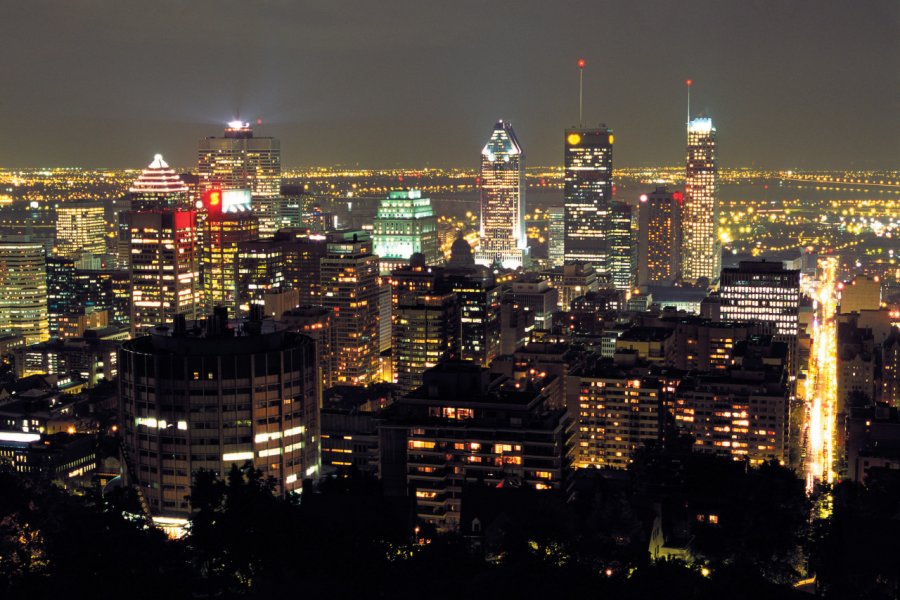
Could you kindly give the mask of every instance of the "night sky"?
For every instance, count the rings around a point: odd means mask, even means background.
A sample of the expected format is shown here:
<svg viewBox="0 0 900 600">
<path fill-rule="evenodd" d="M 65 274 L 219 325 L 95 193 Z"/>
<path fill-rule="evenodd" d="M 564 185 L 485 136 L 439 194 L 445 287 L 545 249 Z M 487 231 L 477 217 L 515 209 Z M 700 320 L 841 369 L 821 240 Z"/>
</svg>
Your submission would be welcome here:
<svg viewBox="0 0 900 600">
<path fill-rule="evenodd" d="M 684 160 L 685 78 L 694 79 L 692 109 L 713 118 L 719 131 L 721 164 L 785 168 L 897 168 L 900 155 L 900 4 L 897 0 L 709 1 L 375 1 L 79 0 L 0 0 L 0 167 L 53 166 L 141 167 L 161 151 L 172 164 L 187 167 L 195 162 L 197 138 L 221 134 L 222 124 L 237 114 L 246 120 L 263 119 L 256 133 L 281 138 L 284 166 L 345 164 L 367 167 L 477 166 L 480 150 L 497 118 L 511 120 L 532 165 L 562 163 L 562 129 L 578 120 L 576 59 L 585 57 L 585 121 L 607 123 L 616 133 L 616 165 L 676 164 Z"/>
</svg>

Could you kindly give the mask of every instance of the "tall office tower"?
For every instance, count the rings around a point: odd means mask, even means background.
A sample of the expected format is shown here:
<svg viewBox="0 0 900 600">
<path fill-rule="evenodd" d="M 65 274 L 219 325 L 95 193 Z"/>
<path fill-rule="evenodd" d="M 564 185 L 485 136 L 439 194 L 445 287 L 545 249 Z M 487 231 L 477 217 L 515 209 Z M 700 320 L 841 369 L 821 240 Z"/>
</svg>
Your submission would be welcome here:
<svg viewBox="0 0 900 600">
<path fill-rule="evenodd" d="M 632 207 L 624 202 L 611 202 L 607 230 L 608 251 L 606 271 L 614 288 L 621 290 L 627 290 L 631 288 L 634 279 L 635 263 L 636 258 L 633 251 L 632 220 Z"/>
<path fill-rule="evenodd" d="M 265 295 L 280 292 L 285 289 L 283 245 L 279 240 L 268 239 L 264 240 L 252 240 L 239 243 L 236 257 L 237 275 L 237 290 L 240 310 L 242 315 L 248 314 L 251 305 L 265 305 Z"/>
<path fill-rule="evenodd" d="M 480 264 L 490 265 L 498 261 L 506 268 L 516 268 L 523 265 L 527 256 L 527 241 L 524 223 L 525 203 L 525 156 L 510 124 L 500 120 L 495 126 L 490 137 L 481 154 L 481 222 L 480 229 L 481 245 L 475 260 Z"/>
<path fill-rule="evenodd" d="M 279 232 L 275 239 L 280 241 L 282 245 L 285 285 L 298 291 L 298 299 L 299 305 L 318 305 L 322 303 L 320 267 L 321 259 L 326 256 L 328 239 L 327 235 L 317 234 L 309 234 L 305 231 L 292 230 Z"/>
<path fill-rule="evenodd" d="M 134 335 L 156 326 L 170 324 L 176 315 L 181 314 L 192 320 L 202 313 L 195 215 L 194 211 L 169 208 L 152 210 L 132 211 L 129 218 L 131 226 L 131 328 Z"/>
<path fill-rule="evenodd" d="M 374 252 L 379 258 L 380 271 L 383 276 L 407 264 L 411 255 L 420 252 L 424 257 L 427 265 L 439 265 L 444 261 L 440 252 L 437 231 L 437 223 L 429 198 L 423 198 L 420 190 L 399 190 L 389 192 L 388 198 L 382 199 L 374 222 L 373 240 Z"/>
<path fill-rule="evenodd" d="M 249 189 L 254 200 L 254 212 L 258 215 L 261 237 L 271 237 L 277 229 L 277 206 L 281 183 L 281 165 L 280 140 L 270 137 L 255 137 L 248 123 L 233 121 L 228 123 L 223 137 L 209 137 L 200 141 L 198 163 L 201 190 L 205 192 L 214 189 Z"/>
<path fill-rule="evenodd" d="M 0 239 L 0 333 L 21 335 L 27 346 L 46 341 L 49 337 L 47 278 L 44 244 L 37 242 L 33 242 L 26 236 L 9 236 Z"/>
<path fill-rule="evenodd" d="M 103 205 L 96 202 L 71 202 L 60 205 L 57 209 L 56 252 L 58 256 L 77 260 L 81 258 L 83 253 L 88 252 L 95 256 L 101 256 L 107 253 L 106 238 L 106 225 Z"/>
<path fill-rule="evenodd" d="M 717 163 L 716 152 L 716 130 L 710 118 L 697 118 L 689 121 L 688 128 L 685 198 L 682 217 L 683 229 L 682 252 L 682 279 L 694 283 L 703 278 L 711 282 L 718 278 L 721 267 L 721 251 L 716 231 L 719 216 Z"/>
<path fill-rule="evenodd" d="M 527 311 L 533 313 L 535 329 L 549 331 L 553 325 L 552 314 L 558 311 L 558 302 L 559 290 L 551 286 L 550 280 L 537 277 L 530 277 L 521 279 L 512 283 L 512 288 L 509 294 L 513 300 Z"/>
<path fill-rule="evenodd" d="M 486 367 L 499 355 L 501 326 L 500 317 L 500 305 L 503 289 L 496 282 L 494 275 L 486 267 L 476 265 L 471 248 L 464 239 L 460 238 L 453 243 L 447 267 L 435 282 L 438 290 L 456 292 L 460 309 L 461 332 L 460 337 L 460 359 L 469 360 Z"/>
<path fill-rule="evenodd" d="M 181 178 L 163 159 L 162 154 L 156 154 L 148 167 L 144 169 L 129 190 L 130 201 L 132 210 L 152 210 L 164 208 L 192 208 L 189 204 L 189 192 L 188 187 Z"/>
<path fill-rule="evenodd" d="M 397 383 L 405 393 L 414 390 L 422 385 L 422 376 L 425 370 L 435 366 L 442 360 L 458 357 L 459 347 L 459 309 L 456 295 L 452 293 L 406 292 L 400 294 L 396 308 L 393 329 L 393 370 Z"/>
<path fill-rule="evenodd" d="M 206 218 L 204 224 L 203 246 L 201 256 L 201 268 L 204 300 L 208 309 L 217 306 L 223 306 L 233 315 L 238 314 L 239 300 L 237 285 L 237 256 L 239 244 L 258 238 L 258 219 L 249 211 L 250 203 L 246 193 L 218 192 L 214 191 L 205 197 Z M 225 201 L 232 196 L 238 199 Z"/>
<path fill-rule="evenodd" d="M 603 125 L 598 128 L 572 128 L 565 131 L 565 153 L 564 157 L 565 175 L 564 191 L 565 213 L 565 262 L 586 262 L 599 270 L 605 270 L 607 266 L 608 243 L 606 230 L 612 197 L 613 175 L 613 148 L 614 136 L 610 129 Z"/>
<path fill-rule="evenodd" d="M 637 276 L 636 285 L 643 290 L 650 285 L 672 286 L 680 277 L 682 229 L 681 220 L 681 193 L 669 193 L 665 187 L 657 187 L 653 193 L 641 195 L 638 208 L 637 243 Z"/>
<path fill-rule="evenodd" d="M 273 477 L 278 494 L 299 493 L 304 477 L 314 476 L 320 464 L 317 360 L 312 339 L 289 331 L 272 321 L 230 322 L 221 308 L 198 329 L 188 328 L 183 318 L 124 344 L 119 353 L 119 404 L 122 439 L 125 450 L 125 482 L 143 495 L 153 516 L 184 520 L 190 513 L 189 500 L 193 476 L 200 468 L 226 475 L 233 464 L 249 462 L 266 477 Z"/>
<path fill-rule="evenodd" d="M 371 240 L 361 231 L 332 234 L 328 243 L 326 256 L 321 259 L 321 304 L 333 312 L 335 367 L 335 379 L 337 384 L 364 386 L 376 382 L 379 369 L 379 293 L 378 260 L 371 250 Z"/>
<path fill-rule="evenodd" d="M 551 267 L 563 265 L 565 260 L 565 207 L 552 207 L 547 210 L 548 218 L 548 259 Z"/>
<path fill-rule="evenodd" d="M 741 261 L 738 268 L 722 269 L 719 290 L 721 319 L 725 321 L 750 321 L 768 325 L 768 331 L 782 341 L 796 338 L 799 325 L 800 277 L 799 270 L 786 270 L 781 262 L 770 262 L 763 261 Z"/>
<path fill-rule="evenodd" d="M 63 316 L 75 311 L 77 298 L 75 276 L 75 262 L 69 259 L 54 257 L 47 257 L 46 261 L 47 283 L 47 297 L 49 332 L 50 337 L 58 337 L 60 333 L 60 321 Z"/>
</svg>

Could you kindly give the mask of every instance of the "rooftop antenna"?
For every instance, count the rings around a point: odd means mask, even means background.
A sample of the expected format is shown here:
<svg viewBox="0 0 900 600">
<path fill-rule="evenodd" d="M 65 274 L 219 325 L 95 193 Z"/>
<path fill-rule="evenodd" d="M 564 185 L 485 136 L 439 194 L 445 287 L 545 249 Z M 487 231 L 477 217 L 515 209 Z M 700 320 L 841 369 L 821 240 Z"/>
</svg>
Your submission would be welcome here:
<svg viewBox="0 0 900 600">
<path fill-rule="evenodd" d="M 579 69 L 579 127 L 583 127 L 583 71 L 586 64 L 586 60 L 582 58 L 577 61 L 577 65 Z"/>
<path fill-rule="evenodd" d="M 690 104 L 690 94 L 692 83 L 693 83 L 691 79 L 686 79 L 685 83 L 687 87 L 687 121 L 688 127 L 691 121 Z"/>
</svg>

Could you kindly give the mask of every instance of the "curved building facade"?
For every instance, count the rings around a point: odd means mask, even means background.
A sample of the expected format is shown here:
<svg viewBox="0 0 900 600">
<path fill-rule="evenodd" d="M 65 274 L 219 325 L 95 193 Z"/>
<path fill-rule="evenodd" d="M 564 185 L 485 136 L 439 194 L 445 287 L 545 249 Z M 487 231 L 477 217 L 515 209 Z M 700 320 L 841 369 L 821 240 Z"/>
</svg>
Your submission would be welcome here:
<svg viewBox="0 0 900 600">
<path fill-rule="evenodd" d="M 147 335 L 126 342 L 119 352 L 120 418 L 128 482 L 139 489 L 154 517 L 184 518 L 191 512 L 187 497 L 191 492 L 192 475 L 201 468 L 225 475 L 232 465 L 250 463 L 267 477 L 274 477 L 279 493 L 300 492 L 303 478 L 315 476 L 319 465 L 319 385 L 314 341 L 270 321 L 230 322 L 221 308 L 201 325 L 188 330 L 183 319 L 172 327 L 155 327 Z"/>
</svg>

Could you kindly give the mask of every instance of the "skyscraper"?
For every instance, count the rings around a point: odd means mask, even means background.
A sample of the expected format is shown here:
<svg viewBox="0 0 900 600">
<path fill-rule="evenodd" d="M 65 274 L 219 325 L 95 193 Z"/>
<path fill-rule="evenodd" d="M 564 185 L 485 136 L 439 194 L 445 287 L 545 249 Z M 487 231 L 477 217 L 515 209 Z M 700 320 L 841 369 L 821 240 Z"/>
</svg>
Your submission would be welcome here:
<svg viewBox="0 0 900 600">
<path fill-rule="evenodd" d="M 633 251 L 632 226 L 632 207 L 624 202 L 615 201 L 611 203 L 608 218 L 608 225 L 606 232 L 608 247 L 607 266 L 606 270 L 614 289 L 625 290 L 630 289 L 634 278 L 635 258 Z"/>
<path fill-rule="evenodd" d="M 134 211 L 130 214 L 131 240 L 131 325 L 133 333 L 142 332 L 152 327 L 170 324 L 176 315 L 181 314 L 193 321 L 201 311 L 201 300 L 195 215 L 194 211 L 168 208 Z"/>
<path fill-rule="evenodd" d="M 74 260 L 56 257 L 47 257 L 46 261 L 47 281 L 47 297 L 49 328 L 49 336 L 58 338 L 60 331 L 60 322 L 62 317 L 76 309 L 76 298 L 75 265 Z"/>
<path fill-rule="evenodd" d="M 414 390 L 422 385 L 422 376 L 425 370 L 435 366 L 442 360 L 458 356 L 460 327 L 457 297 L 454 293 L 406 292 L 399 295 L 393 330 L 393 370 L 398 384 L 406 392 Z"/>
<path fill-rule="evenodd" d="M 439 247 L 437 232 L 437 223 L 429 198 L 423 198 L 420 190 L 399 190 L 389 192 L 388 198 L 382 199 L 375 219 L 373 236 L 374 252 L 379 258 L 381 275 L 388 275 L 393 270 L 406 265 L 412 253 L 422 253 L 427 265 L 440 265 L 443 261 Z"/>
<path fill-rule="evenodd" d="M 327 255 L 321 259 L 321 304 L 333 312 L 334 349 L 335 357 L 335 383 L 347 385 L 367 385 L 376 381 L 379 368 L 379 285 L 377 257 L 371 253 L 371 240 L 362 231 L 331 234 L 327 248 Z"/>
<path fill-rule="evenodd" d="M 547 210 L 548 220 L 548 259 L 551 267 L 563 265 L 565 260 L 565 211 L 564 207 L 552 207 Z"/>
<path fill-rule="evenodd" d="M 270 137 L 255 137 L 248 123 L 232 121 L 225 130 L 224 137 L 208 137 L 199 142 L 198 166 L 201 190 L 205 192 L 214 189 L 249 189 L 254 200 L 254 211 L 259 218 L 261 235 L 266 238 L 274 234 L 278 223 L 278 200 L 281 183 L 281 167 L 280 140 Z"/>
<path fill-rule="evenodd" d="M 188 203 L 188 187 L 175 171 L 164 161 L 161 154 L 156 154 L 153 160 L 129 189 L 132 210 L 151 210 L 163 208 L 191 208 Z"/>
<path fill-rule="evenodd" d="M 570 128 L 565 131 L 564 148 L 565 181 L 564 188 L 565 214 L 565 262 L 585 262 L 600 270 L 607 270 L 608 241 L 607 236 L 608 218 L 612 199 L 613 155 L 614 136 L 610 129 L 603 125 L 598 128 Z"/>
<path fill-rule="evenodd" d="M 239 243 L 255 239 L 258 235 L 258 220 L 249 210 L 250 205 L 247 191 L 227 190 L 222 192 L 214 191 L 206 196 L 206 209 L 207 215 L 204 225 L 202 260 L 202 274 L 204 298 L 207 307 L 224 306 L 233 315 L 237 315 L 239 298 L 237 287 L 237 257 Z M 225 200 L 232 195 L 242 199 L 233 203 Z"/>
<path fill-rule="evenodd" d="M 61 204 L 57 209 L 56 255 L 77 260 L 86 252 L 98 257 L 106 254 L 106 225 L 103 205 L 97 202 L 87 202 L 78 201 Z"/>
<path fill-rule="evenodd" d="M 475 261 L 487 266 L 498 260 L 504 267 L 515 268 L 523 265 L 527 254 L 527 242 L 524 223 L 525 204 L 524 153 L 510 124 L 501 120 L 497 122 L 487 143 L 481 151 L 481 245 Z"/>
<path fill-rule="evenodd" d="M 711 282 L 718 278 L 721 267 L 721 254 L 716 232 L 719 215 L 717 190 L 716 130 L 710 118 L 697 118 L 689 121 L 688 128 L 685 199 L 683 213 L 682 279 L 694 283 L 703 277 Z"/>
<path fill-rule="evenodd" d="M 44 245 L 39 242 L 33 242 L 24 236 L 11 236 L 0 240 L 0 333 L 21 335 L 27 345 L 45 341 L 49 338 L 47 279 Z"/>
<path fill-rule="evenodd" d="M 682 195 L 668 192 L 665 187 L 657 187 L 653 193 L 641 195 L 638 208 L 637 247 L 637 285 L 640 289 L 650 285 L 671 286 L 680 278 L 682 228 L 681 219 L 681 205 Z"/>
</svg>

